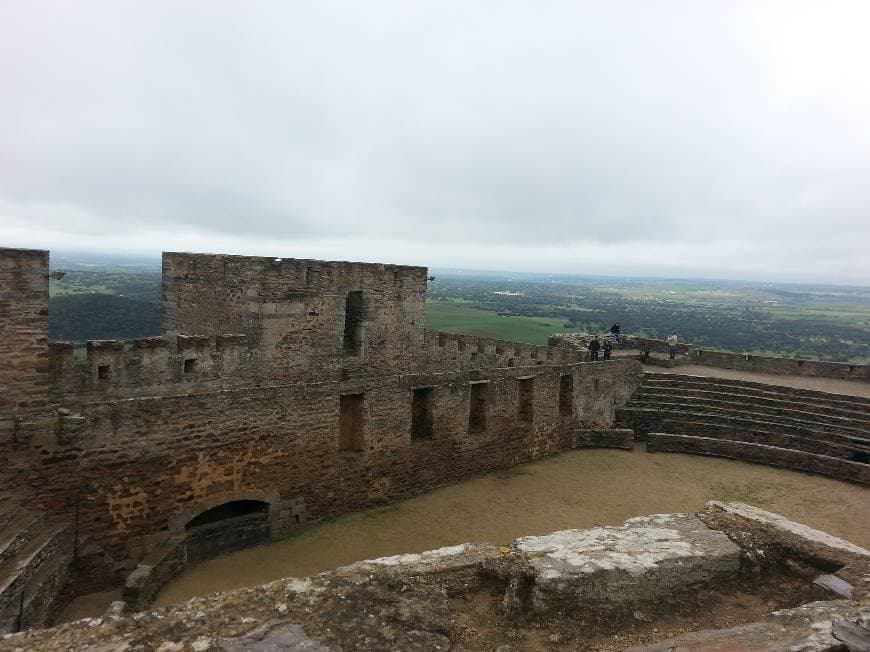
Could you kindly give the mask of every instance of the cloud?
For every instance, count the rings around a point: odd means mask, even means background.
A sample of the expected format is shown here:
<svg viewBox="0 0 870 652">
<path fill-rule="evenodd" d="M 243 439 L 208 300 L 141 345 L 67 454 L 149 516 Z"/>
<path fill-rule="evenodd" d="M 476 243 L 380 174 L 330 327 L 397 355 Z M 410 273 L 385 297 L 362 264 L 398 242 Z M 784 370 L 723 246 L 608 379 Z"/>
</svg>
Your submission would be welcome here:
<svg viewBox="0 0 870 652">
<path fill-rule="evenodd" d="M 589 3 L 330 2 L 311 3 L 155 2 L 11 3 L 0 6 L 0 185 L 0 226 L 8 243 L 52 247 L 78 241 L 96 247 L 173 249 L 179 240 L 210 250 L 280 246 L 309 257 L 349 251 L 359 258 L 419 251 L 429 264 L 531 269 L 616 265 L 652 275 L 667 269 L 752 276 L 787 274 L 870 281 L 870 162 L 870 80 L 861 68 L 870 57 L 870 45 L 860 32 L 870 13 L 864 3 L 735 2 Z"/>
</svg>

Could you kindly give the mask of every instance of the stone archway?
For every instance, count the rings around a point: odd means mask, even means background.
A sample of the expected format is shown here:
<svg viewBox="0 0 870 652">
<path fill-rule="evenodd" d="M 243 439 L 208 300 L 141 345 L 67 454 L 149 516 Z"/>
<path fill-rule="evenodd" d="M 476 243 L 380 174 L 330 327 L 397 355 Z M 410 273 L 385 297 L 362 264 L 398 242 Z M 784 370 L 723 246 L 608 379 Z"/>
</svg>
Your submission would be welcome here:
<svg viewBox="0 0 870 652">
<path fill-rule="evenodd" d="M 209 507 L 188 520 L 184 527 L 186 538 L 188 563 L 194 563 L 227 552 L 247 547 L 268 543 L 271 539 L 270 503 L 263 500 L 245 499 L 231 500 Z"/>
</svg>

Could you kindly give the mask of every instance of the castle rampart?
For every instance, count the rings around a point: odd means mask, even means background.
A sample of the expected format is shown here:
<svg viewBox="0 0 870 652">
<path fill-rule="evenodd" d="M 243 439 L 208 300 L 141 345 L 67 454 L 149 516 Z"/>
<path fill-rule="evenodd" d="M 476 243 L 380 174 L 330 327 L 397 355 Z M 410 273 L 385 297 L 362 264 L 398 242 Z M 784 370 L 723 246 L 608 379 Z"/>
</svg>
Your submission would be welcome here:
<svg viewBox="0 0 870 652">
<path fill-rule="evenodd" d="M 89 341 L 84 359 L 76 360 L 71 342 L 47 342 L 48 252 L 0 249 L 0 312 L 3 400 L 0 404 L 0 457 L 4 487 L 14 486 L 21 501 L 64 522 L 44 532 L 44 559 L 60 585 L 71 554 L 79 568 L 78 589 L 120 580 L 145 559 L 158 559 L 156 574 L 135 571 L 130 580 L 141 600 L 186 563 L 221 550 L 264 540 L 310 523 L 576 447 L 599 446 L 632 447 L 632 429 L 614 429 L 616 415 L 644 381 L 640 362 L 626 358 L 588 364 L 578 346 L 541 346 L 436 332 L 423 328 L 427 269 L 419 267 L 177 253 L 163 255 L 164 335 L 129 341 Z M 11 592 L 0 592 L 8 606 L 28 590 L 25 578 L 49 573 L 28 565 Z M 27 623 L 44 621 L 53 610 L 31 596 Z M 53 547 L 59 532 L 69 532 L 70 547 Z"/>
<path fill-rule="evenodd" d="M 85 358 L 75 359 L 73 342 L 49 342 L 50 395 L 52 399 L 66 403 L 80 403 L 85 401 L 193 391 L 214 387 L 229 387 L 250 381 L 256 375 L 252 367 L 252 358 L 246 335 L 226 334 L 213 337 L 203 336 L 149 337 L 125 341 L 115 340 L 87 341 Z"/>
<path fill-rule="evenodd" d="M 788 358 L 702 349 L 690 344 L 681 342 L 676 345 L 677 364 L 693 364 L 710 367 L 779 375 L 801 376 L 870 382 L 870 364 L 853 364 L 794 358 Z M 556 334 L 549 339 L 549 347 L 572 349 L 577 352 L 582 358 L 591 335 L 579 334 Z M 645 349 L 653 353 L 668 353 L 668 343 L 664 340 L 629 335 L 624 337 L 624 347 L 631 349 Z"/>
<path fill-rule="evenodd" d="M 163 258 L 164 332 L 171 335 L 184 334 L 216 335 L 229 332 L 246 334 L 259 358 L 258 367 L 263 375 L 275 379 L 308 374 L 339 377 L 342 367 L 363 364 L 372 372 L 383 373 L 402 370 L 414 364 L 412 357 L 422 342 L 427 270 L 421 267 L 241 256 L 165 253 Z"/>
<path fill-rule="evenodd" d="M 514 465 L 570 448 L 572 428 L 609 426 L 615 407 L 625 402 L 639 381 L 637 362 L 615 361 L 606 365 L 556 365 L 404 375 L 339 382 L 306 383 L 85 403 L 79 417 L 66 417 L 56 428 L 28 441 L 29 454 L 51 473 L 32 487 L 43 502 L 54 504 L 64 496 L 66 510 L 78 509 L 80 530 L 119 561 L 138 558 L 178 514 L 201 512 L 215 502 L 239 500 L 260 486 L 276 489 L 274 532 L 382 502 L 404 497 L 488 470 Z M 335 434 L 342 420 L 342 396 L 359 397 L 362 407 L 357 426 L 359 438 L 344 447 Z M 430 431 L 414 433 L 413 407 L 416 388 L 429 391 Z M 475 431 L 469 421 L 473 387 L 485 386 L 484 425 Z M 518 406 L 522 382 L 531 390 L 529 414 L 519 415 Z M 564 378 L 570 378 L 571 395 L 559 394 Z M 77 507 L 70 502 L 80 495 L 89 497 Z"/>
<path fill-rule="evenodd" d="M 4 432 L 12 428 L 15 417 L 30 414 L 46 406 L 48 359 L 46 346 L 48 337 L 48 251 L 0 248 L 0 328 L 3 336 L 0 340 L 0 385 L 4 389 L 0 396 L 0 427 Z"/>
<path fill-rule="evenodd" d="M 262 380 L 257 368 L 258 354 L 245 334 L 226 334 L 213 336 L 170 336 L 139 338 L 130 341 L 110 340 L 87 342 L 85 356 L 77 360 L 72 342 L 49 342 L 49 393 L 52 399 L 68 405 L 77 405 L 85 401 L 171 394 L 238 387 Z M 400 371 L 440 373 L 453 370 L 503 368 L 550 364 L 567 364 L 582 361 L 582 354 L 571 350 L 477 337 L 444 333 L 422 329 L 422 343 Z M 344 365 L 336 379 L 371 375 L 368 366 L 338 360 Z M 313 379 L 320 380 L 324 377 L 307 368 L 285 376 L 284 381 Z"/>
</svg>

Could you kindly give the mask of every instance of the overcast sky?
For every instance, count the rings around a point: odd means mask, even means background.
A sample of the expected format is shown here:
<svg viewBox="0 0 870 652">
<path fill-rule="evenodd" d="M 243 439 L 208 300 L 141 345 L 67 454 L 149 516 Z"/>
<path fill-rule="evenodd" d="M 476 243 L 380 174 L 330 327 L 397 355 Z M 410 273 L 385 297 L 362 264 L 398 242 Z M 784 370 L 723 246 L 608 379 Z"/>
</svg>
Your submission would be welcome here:
<svg viewBox="0 0 870 652">
<path fill-rule="evenodd" d="M 716 276 L 870 283 L 870 2 L 655 1 L 617 2 L 396 1 L 162 2 L 0 0 L 0 244 L 46 248 L 80 248 L 136 252 L 187 250 L 539 271 Z"/>
</svg>

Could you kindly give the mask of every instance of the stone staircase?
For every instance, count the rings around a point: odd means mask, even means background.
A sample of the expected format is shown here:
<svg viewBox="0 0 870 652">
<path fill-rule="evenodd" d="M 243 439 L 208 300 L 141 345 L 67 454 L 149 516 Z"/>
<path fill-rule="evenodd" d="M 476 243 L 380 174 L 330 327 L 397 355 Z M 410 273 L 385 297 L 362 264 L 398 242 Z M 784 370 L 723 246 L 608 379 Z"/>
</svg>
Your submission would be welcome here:
<svg viewBox="0 0 870 652">
<path fill-rule="evenodd" d="M 616 428 L 632 428 L 637 438 L 648 440 L 648 450 L 667 450 L 726 456 L 810 471 L 856 482 L 870 483 L 870 399 L 737 380 L 687 375 L 646 373 L 641 386 L 626 406 L 617 412 Z"/>
<path fill-rule="evenodd" d="M 68 525 L 47 519 L 45 513 L 27 507 L 27 500 L 7 492 L 0 494 L 0 634 L 45 625 L 55 616 L 62 604 L 60 598 L 66 582 L 73 557 L 73 536 Z"/>
</svg>

